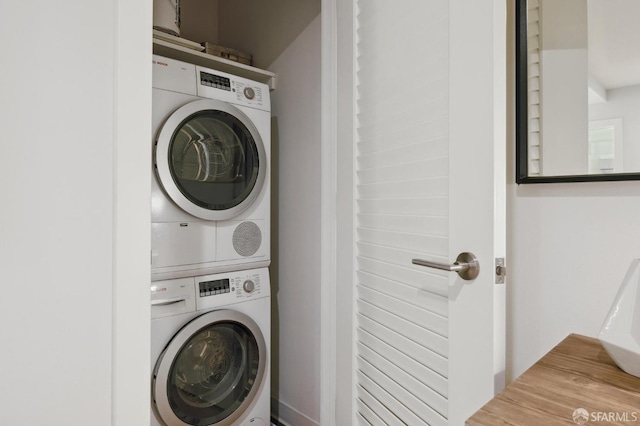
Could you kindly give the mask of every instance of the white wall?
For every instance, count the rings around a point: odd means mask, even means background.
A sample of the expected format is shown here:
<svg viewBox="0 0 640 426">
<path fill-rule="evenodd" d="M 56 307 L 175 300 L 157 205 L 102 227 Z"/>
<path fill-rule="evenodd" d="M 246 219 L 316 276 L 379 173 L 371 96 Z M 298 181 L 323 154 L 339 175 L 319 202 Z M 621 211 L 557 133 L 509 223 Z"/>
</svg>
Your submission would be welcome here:
<svg viewBox="0 0 640 426">
<path fill-rule="evenodd" d="M 589 105 L 589 120 L 598 120 L 614 118 L 623 118 L 623 128 L 622 132 L 623 140 L 623 172 L 636 172 L 640 171 L 640 85 L 635 85 L 615 89 L 607 90 L 607 102 Z"/>
<path fill-rule="evenodd" d="M 0 110 L 4 165 L 0 170 L 2 205 L 0 264 L 3 306 L 0 312 L 0 332 L 3 347 L 0 370 L 4 382 L 0 423 L 16 425 L 45 424 L 54 418 L 58 424 L 81 425 L 88 418 L 96 419 L 96 425 L 109 425 L 111 421 L 111 361 L 113 250 L 113 161 L 114 77 L 111 59 L 114 55 L 113 30 L 114 2 L 74 2 L 66 2 L 76 10 L 75 14 L 60 4 L 40 2 L 37 7 L 25 2 L 12 5 L 10 17 L 0 29 L 3 40 L 20 40 L 3 48 L 3 76 L 0 82 Z M 45 41 L 49 46 L 36 53 L 24 47 Z M 106 57 L 108 67 L 91 67 Z M 76 401 L 74 410 L 69 410 L 69 401 Z M 73 55 L 77 51 L 87 52 L 82 57 Z M 53 38 L 44 29 L 57 33 Z M 89 20 L 93 31 L 86 31 Z"/>
<path fill-rule="evenodd" d="M 587 94 L 588 80 L 587 33 L 587 3 L 583 0 L 543 0 L 540 7 L 541 15 L 541 56 L 540 61 L 541 73 L 541 173 L 546 176 L 588 174 L 588 110 Z"/>
<path fill-rule="evenodd" d="M 317 17 L 269 68 L 278 75 L 278 89 L 272 92 L 273 128 L 273 246 L 272 275 L 273 297 L 273 343 L 272 398 L 276 399 L 274 408 L 282 420 L 291 425 L 300 426 L 319 424 L 320 406 L 320 192 L 320 115 L 321 111 L 320 88 L 320 17 Z"/>
<path fill-rule="evenodd" d="M 514 55 L 508 61 L 508 94 L 507 183 L 507 378 L 510 382 L 522 373 L 571 332 L 596 337 L 632 258 L 640 256 L 640 214 L 640 182 L 613 182 L 519 185 L 514 184 L 515 168 Z M 508 53 L 514 54 L 513 19 L 509 19 Z M 513 3 L 508 1 L 508 17 L 514 17 Z"/>
<path fill-rule="evenodd" d="M 541 142 L 541 174 L 547 176 L 588 174 L 588 142 L 587 55 L 586 49 L 541 51 L 541 130 L 540 134 Z"/>
<path fill-rule="evenodd" d="M 515 185 L 511 173 L 508 188 L 508 265 L 509 271 L 508 304 L 508 372 L 511 380 L 519 375 L 571 332 L 596 337 L 632 258 L 640 258 L 640 184 L 633 182 Z"/>
<path fill-rule="evenodd" d="M 149 82 L 150 67 L 151 2 L 89 1 L 70 0 L 62 2 L 33 1 L 9 3 L 3 8 L 7 18 L 0 29 L 3 42 L 2 77 L 0 81 L 0 138 L 3 142 L 3 166 L 0 170 L 2 205 L 0 212 L 0 279 L 3 305 L 0 314 L 2 397 L 0 424 L 29 426 L 38 424 L 83 425 L 127 425 L 148 423 L 148 313 L 147 285 L 148 233 L 148 170 L 138 164 L 149 164 L 148 146 L 136 145 L 127 150 L 127 143 L 139 143 L 139 136 L 148 135 L 150 116 L 150 87 L 140 83 Z M 125 102 L 140 116 L 125 114 Z"/>
<path fill-rule="evenodd" d="M 640 214 L 640 182 L 615 182 L 515 185 L 515 169 L 514 60 L 510 59 L 507 85 L 510 89 L 508 114 L 507 181 L 507 378 L 510 382 L 522 373 L 571 332 L 596 337 L 632 258 L 640 256 Z M 514 36 L 508 37 L 510 55 L 514 52 Z M 513 3 L 508 1 L 508 16 L 513 17 Z M 509 31 L 514 32 L 513 20 L 509 20 Z"/>
<path fill-rule="evenodd" d="M 515 185 L 515 158 L 514 61 L 512 56 L 507 62 L 509 69 L 507 86 L 510 90 L 508 111 L 507 174 L 507 381 L 515 379 L 571 332 L 596 337 L 632 258 L 640 256 L 640 243 L 637 237 L 640 233 L 640 186 L 635 182 L 608 182 Z M 508 37 L 510 55 L 514 54 L 514 35 Z M 508 1 L 508 14 L 513 17 L 513 3 Z M 514 34 L 513 20 L 509 20 L 509 31 Z"/>
<path fill-rule="evenodd" d="M 219 11 L 219 40 L 222 45 L 249 53 L 253 55 L 254 65 L 261 68 L 268 68 L 316 17 L 320 12 L 320 0 L 234 0 L 220 2 Z"/>
<path fill-rule="evenodd" d="M 207 42 L 217 44 L 219 37 L 219 0 L 180 0 L 181 10 L 181 21 L 180 36 L 188 40 L 194 41 L 198 43 Z"/>
</svg>

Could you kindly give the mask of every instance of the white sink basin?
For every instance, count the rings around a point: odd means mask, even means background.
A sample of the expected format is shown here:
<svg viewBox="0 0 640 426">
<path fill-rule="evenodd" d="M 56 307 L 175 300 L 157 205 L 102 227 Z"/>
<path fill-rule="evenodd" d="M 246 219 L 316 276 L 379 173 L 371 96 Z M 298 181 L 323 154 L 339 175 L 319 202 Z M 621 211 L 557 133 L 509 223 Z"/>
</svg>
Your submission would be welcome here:
<svg viewBox="0 0 640 426">
<path fill-rule="evenodd" d="M 634 259 L 626 275 L 600 331 L 598 338 L 611 357 L 622 370 L 640 378 L 640 259 Z"/>
</svg>

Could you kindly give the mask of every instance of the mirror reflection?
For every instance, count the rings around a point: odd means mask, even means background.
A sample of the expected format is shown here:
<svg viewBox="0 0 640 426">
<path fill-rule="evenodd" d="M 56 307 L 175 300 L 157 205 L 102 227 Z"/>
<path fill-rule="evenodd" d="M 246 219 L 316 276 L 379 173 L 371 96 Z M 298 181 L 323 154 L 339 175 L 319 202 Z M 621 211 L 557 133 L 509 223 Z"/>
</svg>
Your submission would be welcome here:
<svg viewBox="0 0 640 426">
<path fill-rule="evenodd" d="M 526 11 L 526 41 L 522 39 L 525 33 L 520 27 L 520 50 L 526 42 L 526 88 L 519 87 L 520 94 L 526 98 L 526 141 L 520 141 L 520 155 L 526 156 L 526 161 L 519 160 L 519 164 L 525 164 L 526 177 L 551 176 L 607 175 L 640 172 L 640 0 L 522 0 L 520 12 Z M 521 50 L 519 67 L 523 67 Z M 519 78 L 520 86 L 525 79 Z"/>
</svg>

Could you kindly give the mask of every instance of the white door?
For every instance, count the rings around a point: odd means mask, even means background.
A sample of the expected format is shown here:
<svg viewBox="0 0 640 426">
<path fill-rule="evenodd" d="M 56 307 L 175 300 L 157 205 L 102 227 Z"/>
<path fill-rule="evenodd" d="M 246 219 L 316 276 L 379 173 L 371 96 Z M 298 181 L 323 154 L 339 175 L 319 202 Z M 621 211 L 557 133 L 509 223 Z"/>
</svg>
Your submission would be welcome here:
<svg viewBox="0 0 640 426">
<path fill-rule="evenodd" d="M 504 284 L 495 284 L 495 258 L 504 257 L 505 241 L 504 191 L 505 187 L 506 10 L 504 0 L 406 0 L 400 3 L 383 0 L 356 1 L 356 26 L 356 282 L 356 423 L 366 425 L 460 425 L 503 387 L 504 355 Z M 455 273 L 412 265 L 412 259 L 417 258 L 451 264 L 461 252 L 473 252 L 480 261 L 480 275 L 472 281 L 463 280 Z"/>
</svg>

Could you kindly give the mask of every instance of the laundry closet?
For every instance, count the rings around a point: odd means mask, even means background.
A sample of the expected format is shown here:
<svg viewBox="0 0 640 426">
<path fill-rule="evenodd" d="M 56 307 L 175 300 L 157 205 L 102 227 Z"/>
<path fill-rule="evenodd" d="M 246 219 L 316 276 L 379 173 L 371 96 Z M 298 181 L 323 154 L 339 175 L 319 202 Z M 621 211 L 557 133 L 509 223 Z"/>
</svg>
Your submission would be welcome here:
<svg viewBox="0 0 640 426">
<path fill-rule="evenodd" d="M 191 55 L 154 38 L 154 53 L 203 66 L 265 83 L 271 88 L 271 263 L 269 268 L 271 281 L 271 411 L 283 424 L 300 425 L 318 425 L 320 417 L 320 214 L 321 71 L 320 0 L 181 0 L 180 38 L 200 43 L 205 42 L 250 54 L 254 69 L 240 65 L 235 69 L 224 61 L 208 60 L 199 54 Z"/>
</svg>

